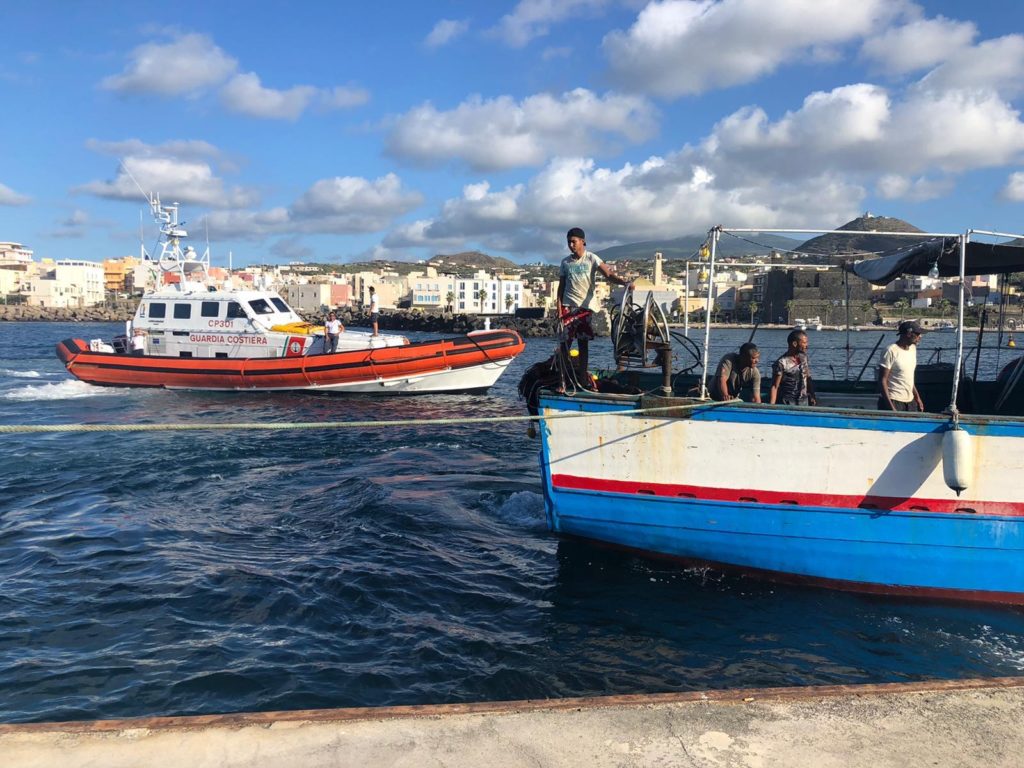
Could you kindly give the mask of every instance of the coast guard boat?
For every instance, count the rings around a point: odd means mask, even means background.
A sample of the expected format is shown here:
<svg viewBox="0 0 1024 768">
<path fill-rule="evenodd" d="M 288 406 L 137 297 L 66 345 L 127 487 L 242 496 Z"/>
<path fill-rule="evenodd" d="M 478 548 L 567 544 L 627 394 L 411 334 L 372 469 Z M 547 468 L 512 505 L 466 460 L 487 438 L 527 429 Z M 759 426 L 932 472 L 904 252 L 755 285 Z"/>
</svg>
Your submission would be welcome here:
<svg viewBox="0 0 1024 768">
<path fill-rule="evenodd" d="M 187 233 L 179 223 L 177 205 L 164 206 L 155 195 L 149 203 L 160 228 L 162 248 L 156 263 L 157 287 L 143 296 L 127 334 L 109 342 L 68 339 L 57 343 L 57 355 L 75 378 L 96 385 L 211 390 L 311 390 L 352 393 L 397 394 L 487 391 L 524 347 L 523 339 L 513 330 L 481 331 L 458 337 L 410 343 L 404 336 L 347 331 L 340 334 L 336 351 L 325 353 L 323 327 L 306 322 L 275 292 L 268 290 L 236 290 L 209 285 L 208 256 L 180 246 Z M 131 343 L 135 335 L 143 337 L 141 353 L 132 354 Z"/>
<path fill-rule="evenodd" d="M 562 416 L 541 421 L 541 465 L 548 526 L 558 534 L 603 542 L 644 553 L 750 572 L 778 580 L 806 582 L 847 590 L 1024 605 L 1024 503 L 1019 484 L 1024 474 L 1024 358 L 1013 359 L 993 381 L 978 381 L 964 374 L 963 320 L 965 275 L 1024 271 L 1024 248 L 972 241 L 973 235 L 1014 236 L 971 230 L 964 234 L 915 235 L 929 239 L 889 255 L 848 265 L 853 274 L 883 286 L 901 274 L 955 276 L 960 281 L 956 363 L 947 371 L 946 392 L 953 391 L 944 412 L 897 413 L 844 403 L 842 387 L 821 398 L 824 381 L 816 380 L 821 408 L 709 400 L 707 388 L 709 325 L 705 331 L 694 395 L 672 370 L 669 331 L 656 305 L 622 310 L 613 333 L 617 362 L 640 361 L 653 350 L 662 364 L 660 382 L 651 375 L 640 387 L 629 387 L 642 379 L 629 371 L 600 375 L 595 387 L 573 389 L 550 381 L 521 382 L 520 390 L 541 416 Z M 723 228 L 711 229 L 704 254 L 713 280 L 716 247 Z"/>
</svg>

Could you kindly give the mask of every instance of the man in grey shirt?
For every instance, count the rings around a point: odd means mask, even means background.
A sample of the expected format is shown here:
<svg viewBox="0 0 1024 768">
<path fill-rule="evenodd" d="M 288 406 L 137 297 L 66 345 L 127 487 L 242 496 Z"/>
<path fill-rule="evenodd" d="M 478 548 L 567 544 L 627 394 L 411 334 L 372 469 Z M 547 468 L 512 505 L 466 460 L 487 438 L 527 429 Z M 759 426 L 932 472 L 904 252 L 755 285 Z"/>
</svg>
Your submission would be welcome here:
<svg viewBox="0 0 1024 768">
<path fill-rule="evenodd" d="M 588 362 L 589 341 L 595 337 L 589 320 L 594 310 L 594 287 L 598 271 L 615 284 L 629 286 L 632 282 L 618 276 L 595 254 L 586 249 L 585 233 L 581 228 L 575 227 L 567 232 L 567 243 L 571 253 L 561 261 L 557 293 L 560 317 L 565 332 L 562 344 L 563 361 L 569 362 L 569 350 L 573 341 L 577 340 L 579 355 L 576 366 L 578 383 L 585 387 L 589 385 Z"/>
<path fill-rule="evenodd" d="M 711 388 L 711 397 L 718 402 L 741 397 L 746 392 L 747 396 L 742 398 L 757 403 L 761 402 L 760 387 L 761 374 L 757 366 L 760 358 L 758 347 L 750 341 L 741 345 L 738 353 L 730 352 L 723 356 L 719 362 Z"/>
</svg>

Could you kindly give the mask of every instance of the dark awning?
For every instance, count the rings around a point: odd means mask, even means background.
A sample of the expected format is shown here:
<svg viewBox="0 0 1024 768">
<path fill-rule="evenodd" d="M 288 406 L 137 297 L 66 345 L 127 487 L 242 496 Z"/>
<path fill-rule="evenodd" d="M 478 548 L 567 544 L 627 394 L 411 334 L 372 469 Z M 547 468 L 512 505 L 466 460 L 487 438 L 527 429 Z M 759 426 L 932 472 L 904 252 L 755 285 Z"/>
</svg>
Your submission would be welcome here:
<svg viewBox="0 0 1024 768">
<path fill-rule="evenodd" d="M 940 277 L 953 277 L 959 275 L 960 252 L 958 238 L 936 238 L 884 254 L 877 258 L 858 261 L 846 265 L 847 270 L 876 285 L 885 285 L 903 275 L 927 275 L 937 262 Z M 1024 271 L 1024 247 L 974 242 L 969 242 L 966 247 L 966 275 L 971 276 Z"/>
</svg>

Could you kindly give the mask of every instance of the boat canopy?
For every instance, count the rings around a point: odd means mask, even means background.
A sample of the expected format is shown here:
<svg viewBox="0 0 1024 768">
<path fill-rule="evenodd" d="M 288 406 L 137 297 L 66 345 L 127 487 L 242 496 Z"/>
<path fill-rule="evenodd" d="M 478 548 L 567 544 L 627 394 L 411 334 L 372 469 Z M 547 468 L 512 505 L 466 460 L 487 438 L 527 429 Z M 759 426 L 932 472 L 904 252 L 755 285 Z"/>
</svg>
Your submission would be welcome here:
<svg viewBox="0 0 1024 768">
<path fill-rule="evenodd" d="M 845 269 L 876 285 L 885 285 L 902 275 L 929 275 L 936 266 L 940 277 L 954 277 L 960 275 L 960 238 L 945 237 L 932 239 L 890 251 L 876 258 L 862 260 L 846 264 Z M 966 262 L 965 275 L 969 276 L 1006 273 L 1024 271 L 1024 247 L 1016 245 L 967 242 L 966 247 Z"/>
</svg>

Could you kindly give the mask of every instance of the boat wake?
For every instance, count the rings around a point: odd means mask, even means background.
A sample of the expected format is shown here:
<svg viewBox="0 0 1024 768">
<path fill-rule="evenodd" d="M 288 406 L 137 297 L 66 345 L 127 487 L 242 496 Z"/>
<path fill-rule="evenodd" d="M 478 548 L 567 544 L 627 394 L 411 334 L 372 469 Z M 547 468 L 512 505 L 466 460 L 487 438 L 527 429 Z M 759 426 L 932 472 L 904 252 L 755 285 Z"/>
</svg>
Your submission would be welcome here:
<svg viewBox="0 0 1024 768">
<path fill-rule="evenodd" d="M 530 530 L 546 530 L 546 522 L 543 495 L 532 491 L 517 491 L 502 502 L 497 510 L 497 515 L 501 520 L 518 528 Z"/>
<path fill-rule="evenodd" d="M 61 382 L 27 386 L 12 390 L 3 394 L 0 398 L 7 400 L 20 401 L 48 401 L 86 398 L 90 397 L 119 395 L 124 390 L 95 387 L 82 381 L 65 380 Z"/>
<path fill-rule="evenodd" d="M 39 371 L 29 370 L 0 369 L 0 376 L 12 378 L 40 378 L 42 375 Z"/>
</svg>

